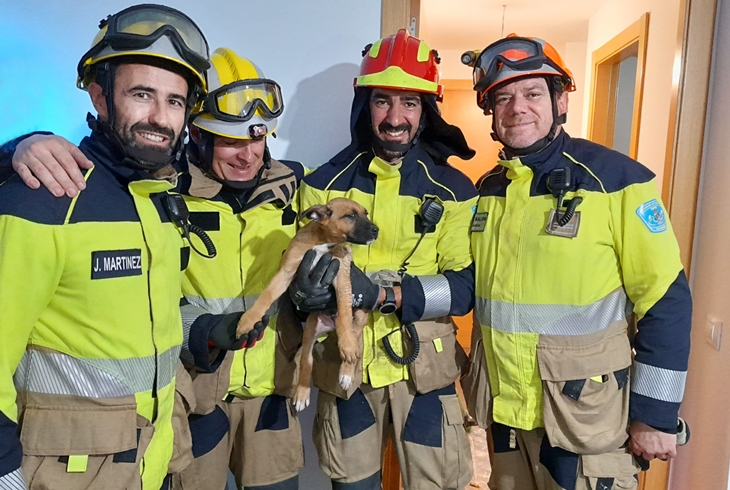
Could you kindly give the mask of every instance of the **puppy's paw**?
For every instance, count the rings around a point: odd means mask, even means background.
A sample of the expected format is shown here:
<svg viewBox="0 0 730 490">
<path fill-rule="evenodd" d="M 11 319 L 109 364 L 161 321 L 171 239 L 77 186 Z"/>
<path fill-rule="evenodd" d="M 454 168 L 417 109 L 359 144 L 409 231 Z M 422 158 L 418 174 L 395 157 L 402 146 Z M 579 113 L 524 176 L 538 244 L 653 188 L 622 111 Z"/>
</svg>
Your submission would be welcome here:
<svg viewBox="0 0 730 490">
<path fill-rule="evenodd" d="M 340 337 L 338 340 L 338 345 L 340 357 L 343 362 L 350 364 L 355 364 L 359 358 L 356 342 L 348 337 Z"/>
<path fill-rule="evenodd" d="M 351 376 L 349 375 L 342 375 L 342 373 L 339 377 L 339 382 L 341 387 L 346 391 L 352 386 L 352 382 L 353 380 Z"/>
<path fill-rule="evenodd" d="M 260 318 L 257 320 L 252 313 L 252 311 L 248 311 L 241 315 L 237 324 L 236 333 L 236 337 L 239 338 L 243 335 L 249 333 L 254 327 L 256 323 Z"/>
<path fill-rule="evenodd" d="M 298 413 L 302 411 L 309 406 L 310 400 L 310 387 L 303 387 L 299 386 L 296 390 L 293 400 L 294 400 L 294 405 Z"/>
</svg>

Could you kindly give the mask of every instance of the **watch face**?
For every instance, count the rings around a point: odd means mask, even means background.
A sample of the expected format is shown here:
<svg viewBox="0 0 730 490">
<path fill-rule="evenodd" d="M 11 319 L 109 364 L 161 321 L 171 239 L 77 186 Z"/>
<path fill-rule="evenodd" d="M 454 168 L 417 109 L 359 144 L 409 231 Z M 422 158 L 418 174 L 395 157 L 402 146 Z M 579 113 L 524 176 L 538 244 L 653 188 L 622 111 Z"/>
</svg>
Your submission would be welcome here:
<svg viewBox="0 0 730 490">
<path fill-rule="evenodd" d="M 385 303 L 387 304 L 382 304 L 379 310 L 381 314 L 386 315 L 392 314 L 393 313 L 397 310 L 397 306 L 395 304 L 389 303 Z"/>
</svg>

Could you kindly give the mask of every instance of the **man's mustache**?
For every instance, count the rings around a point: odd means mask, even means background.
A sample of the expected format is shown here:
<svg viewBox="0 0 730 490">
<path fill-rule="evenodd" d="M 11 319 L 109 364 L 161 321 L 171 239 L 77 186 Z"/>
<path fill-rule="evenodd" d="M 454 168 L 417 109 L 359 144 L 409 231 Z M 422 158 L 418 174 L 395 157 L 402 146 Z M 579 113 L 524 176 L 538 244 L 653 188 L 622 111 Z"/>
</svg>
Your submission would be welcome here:
<svg viewBox="0 0 730 490">
<path fill-rule="evenodd" d="M 149 124 L 143 122 L 139 122 L 132 125 L 130 129 L 131 132 L 146 132 L 153 133 L 161 135 L 168 137 L 171 141 L 175 139 L 175 134 L 172 128 Z"/>
<path fill-rule="evenodd" d="M 383 133 L 390 131 L 406 131 L 409 135 L 413 127 L 410 124 L 406 123 L 396 126 L 394 126 L 386 122 L 382 122 L 378 127 L 379 132 Z"/>
</svg>

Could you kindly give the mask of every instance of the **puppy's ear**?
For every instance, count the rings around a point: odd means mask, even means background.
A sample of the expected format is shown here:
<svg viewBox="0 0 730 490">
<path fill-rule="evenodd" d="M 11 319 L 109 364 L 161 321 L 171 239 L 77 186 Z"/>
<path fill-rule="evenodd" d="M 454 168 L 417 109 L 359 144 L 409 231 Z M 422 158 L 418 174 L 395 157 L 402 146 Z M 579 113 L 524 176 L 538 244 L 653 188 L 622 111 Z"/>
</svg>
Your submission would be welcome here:
<svg viewBox="0 0 730 490">
<path fill-rule="evenodd" d="M 332 210 L 325 205 L 320 204 L 311 207 L 302 213 L 301 216 L 305 218 L 309 219 L 313 221 L 320 221 L 326 218 L 330 218 L 332 214 Z"/>
</svg>

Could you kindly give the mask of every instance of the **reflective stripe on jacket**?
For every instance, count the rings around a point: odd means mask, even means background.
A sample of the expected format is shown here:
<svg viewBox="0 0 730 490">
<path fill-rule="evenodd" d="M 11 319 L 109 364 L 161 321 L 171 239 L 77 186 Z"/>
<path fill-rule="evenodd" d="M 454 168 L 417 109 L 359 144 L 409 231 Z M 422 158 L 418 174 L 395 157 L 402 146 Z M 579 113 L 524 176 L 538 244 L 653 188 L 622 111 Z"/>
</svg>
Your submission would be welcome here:
<svg viewBox="0 0 730 490">
<path fill-rule="evenodd" d="M 508 426 L 527 430 L 543 426 L 543 397 L 536 348 L 541 335 L 587 335 L 603 330 L 613 322 L 624 321 L 633 311 L 638 319 L 631 387 L 630 417 L 658 428 L 676 428 L 677 411 L 682 397 L 688 361 L 691 301 L 675 237 L 659 196 L 652 172 L 625 156 L 585 140 L 573 139 L 563 132 L 543 152 L 502 162 L 479 181 L 480 196 L 472 230 L 472 245 L 476 269 L 476 318 L 482 327 L 493 399 L 493 420 Z M 550 170 L 568 166 L 573 176 L 564 201 L 583 198 L 576 209 L 577 233 L 576 237 L 557 236 L 546 232 L 550 212 L 557 202 L 546 186 Z"/>
</svg>

